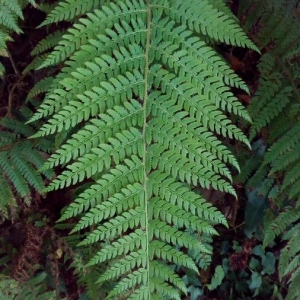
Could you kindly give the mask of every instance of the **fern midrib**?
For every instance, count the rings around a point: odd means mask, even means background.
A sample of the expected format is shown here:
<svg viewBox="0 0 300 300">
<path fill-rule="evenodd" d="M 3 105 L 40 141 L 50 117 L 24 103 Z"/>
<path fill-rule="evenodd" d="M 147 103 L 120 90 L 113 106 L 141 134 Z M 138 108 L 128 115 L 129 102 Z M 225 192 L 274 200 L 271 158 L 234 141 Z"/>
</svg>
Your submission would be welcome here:
<svg viewBox="0 0 300 300">
<path fill-rule="evenodd" d="M 145 222 L 146 248 L 146 261 L 147 283 L 148 299 L 150 299 L 150 281 L 149 283 L 150 278 L 149 247 L 149 230 L 148 217 L 149 219 L 148 212 L 148 191 L 147 187 L 148 177 L 146 166 L 147 156 L 146 158 L 147 150 L 146 142 L 147 118 L 147 113 L 148 89 L 149 65 L 149 53 L 150 49 L 151 29 L 151 21 L 152 17 L 150 0 L 147 0 L 146 5 L 147 3 L 147 28 L 145 54 L 145 58 L 144 81 L 144 88 L 143 111 L 144 109 L 143 116 L 143 127 L 142 131 L 143 147 L 143 155 L 142 162 L 144 170 L 144 180 L 143 184 L 144 192 L 144 200 Z"/>
</svg>

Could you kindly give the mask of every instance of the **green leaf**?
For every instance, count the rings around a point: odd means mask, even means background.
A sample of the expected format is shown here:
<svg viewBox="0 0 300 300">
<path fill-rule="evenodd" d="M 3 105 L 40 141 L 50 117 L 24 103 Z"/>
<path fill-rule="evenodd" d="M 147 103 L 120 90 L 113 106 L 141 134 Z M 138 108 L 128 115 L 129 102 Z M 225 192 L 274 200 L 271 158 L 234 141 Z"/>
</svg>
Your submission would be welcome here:
<svg viewBox="0 0 300 300">
<path fill-rule="evenodd" d="M 274 274 L 275 270 L 275 268 L 276 258 L 274 254 L 270 252 L 267 252 L 262 258 L 262 264 L 264 267 L 262 274 L 270 274 L 270 275 Z"/>
<path fill-rule="evenodd" d="M 207 286 L 209 290 L 213 290 L 220 286 L 225 276 L 225 273 L 223 267 L 219 265 L 219 266 L 216 267 L 215 272 L 211 280 L 211 283 L 207 285 Z"/>
<path fill-rule="evenodd" d="M 261 287 L 262 283 L 262 277 L 258 274 L 260 273 L 254 272 L 251 274 L 251 278 L 249 284 L 249 288 L 253 290 L 255 290 Z"/>
</svg>

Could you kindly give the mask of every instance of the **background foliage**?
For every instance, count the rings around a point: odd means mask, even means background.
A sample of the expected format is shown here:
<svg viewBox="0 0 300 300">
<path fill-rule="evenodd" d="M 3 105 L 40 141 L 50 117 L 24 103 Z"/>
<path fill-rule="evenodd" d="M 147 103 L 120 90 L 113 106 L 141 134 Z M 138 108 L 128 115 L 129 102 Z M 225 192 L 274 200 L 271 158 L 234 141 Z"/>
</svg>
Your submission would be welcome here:
<svg viewBox="0 0 300 300">
<path fill-rule="evenodd" d="M 1 78 L 0 139 L 0 233 L 0 281 L 1 299 L 287 299 L 298 299 L 300 278 L 299 233 L 300 158 L 299 103 L 299 35 L 300 3 L 294 0 L 190 1 L 80 1 L 42 1 L 0 0 L 0 74 Z M 10 291 L 4 291 L 1 287 L 10 286 Z"/>
</svg>

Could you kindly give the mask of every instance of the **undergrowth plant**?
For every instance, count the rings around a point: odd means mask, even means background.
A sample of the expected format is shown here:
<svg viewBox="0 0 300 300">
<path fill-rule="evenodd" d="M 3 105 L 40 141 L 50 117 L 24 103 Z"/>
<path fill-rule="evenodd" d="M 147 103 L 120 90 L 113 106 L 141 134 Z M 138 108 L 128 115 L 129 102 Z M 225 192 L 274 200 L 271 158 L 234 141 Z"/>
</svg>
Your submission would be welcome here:
<svg viewBox="0 0 300 300">
<path fill-rule="evenodd" d="M 46 158 L 45 153 L 50 152 L 53 147 L 50 139 L 44 139 L 39 141 L 26 139 L 36 132 L 37 128 L 40 126 L 38 122 L 34 126 L 24 124 L 33 115 L 32 111 L 27 107 L 23 107 L 19 110 L 14 108 L 14 100 L 15 95 L 18 91 L 18 82 L 8 88 L 8 97 L 7 106 L 1 107 L 0 134 L 0 203 L 0 218 L 1 222 L 12 217 L 10 214 L 11 210 L 17 210 L 21 203 L 17 200 L 22 200 L 26 205 L 30 205 L 31 200 L 34 190 L 42 195 L 45 188 L 43 176 L 36 171 L 44 164 Z M 35 1 L 31 0 L 26 1 L 10 0 L 0 0 L 0 56 L 9 58 L 13 68 L 17 72 L 15 62 L 10 53 L 7 47 L 7 41 L 13 41 L 12 37 L 13 33 L 19 34 L 23 33 L 18 20 L 24 20 L 23 10 L 29 4 L 36 6 Z M 6 82 L 4 65 L 0 62 L 1 101 L 4 100 L 5 86 Z M 43 173 L 48 179 L 52 178 L 54 174 L 51 170 Z M 34 101 L 32 105 L 34 108 Z"/>
<path fill-rule="evenodd" d="M 20 34 L 23 32 L 18 23 L 18 19 L 24 19 L 23 12 L 22 10 L 29 4 L 36 6 L 35 0 L 28 0 L 24 1 L 20 0 L 1 0 L 0 3 L 1 8 L 0 13 L 0 57 L 7 57 L 10 55 L 7 49 L 7 42 L 13 40 L 11 36 L 13 32 Z M 0 61 L 0 77 L 5 73 L 5 69 L 4 65 Z"/>
<path fill-rule="evenodd" d="M 46 161 L 47 154 L 53 147 L 51 139 L 35 140 L 26 139 L 33 134 L 37 129 L 39 125 L 38 123 L 33 126 L 24 124 L 32 115 L 32 111 L 25 107 L 18 111 L 13 111 L 9 114 L 1 119 L 0 124 L 0 186 L 1 190 L 0 197 L 0 214 L 2 221 L 9 218 L 12 210 L 18 210 L 18 206 L 22 203 L 30 206 L 31 200 L 35 192 L 43 195 L 45 187 L 44 178 L 52 179 L 54 175 L 53 170 L 48 170 L 41 173 L 37 171 Z"/>
<path fill-rule="evenodd" d="M 300 293 L 299 285 L 300 279 L 299 226 L 300 212 L 299 208 L 300 184 L 300 146 L 299 103 L 300 99 L 299 86 L 299 21 L 300 6 L 299 1 L 269 1 L 242 1 L 240 8 L 240 18 L 244 14 L 250 17 L 245 19 L 244 27 L 261 50 L 263 54 L 258 65 L 260 76 L 258 88 L 249 106 L 249 112 L 253 119 L 253 123 L 250 129 L 250 140 L 264 144 L 265 150 L 248 160 L 245 169 L 247 174 L 245 178 L 249 177 L 247 184 L 253 188 L 258 189 L 261 195 L 269 200 L 270 205 L 266 216 L 263 246 L 265 247 L 274 244 L 275 238 L 283 234 L 282 238 L 285 244 L 281 251 L 279 261 L 279 278 L 285 284 L 290 284 L 286 299 L 296 299 Z"/>
</svg>

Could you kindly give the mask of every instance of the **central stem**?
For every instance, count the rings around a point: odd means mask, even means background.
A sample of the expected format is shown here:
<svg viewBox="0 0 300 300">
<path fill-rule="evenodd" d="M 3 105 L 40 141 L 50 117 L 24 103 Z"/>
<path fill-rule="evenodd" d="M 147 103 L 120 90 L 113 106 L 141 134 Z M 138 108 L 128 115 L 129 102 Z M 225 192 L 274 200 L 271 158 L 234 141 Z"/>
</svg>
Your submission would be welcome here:
<svg viewBox="0 0 300 300">
<path fill-rule="evenodd" d="M 143 208 L 145 212 L 145 221 L 144 219 L 145 224 L 146 244 L 146 253 L 147 261 L 146 265 L 147 271 L 147 281 L 148 299 L 150 300 L 150 278 L 149 245 L 149 238 L 148 217 L 149 219 L 148 212 L 148 196 L 147 185 L 148 177 L 146 165 L 147 155 L 146 133 L 147 127 L 147 112 L 148 90 L 149 63 L 149 56 L 151 37 L 151 21 L 152 17 L 151 10 L 151 0 L 147 0 L 147 32 L 145 50 L 145 58 L 144 81 L 144 88 L 143 111 L 143 133 L 142 131 L 143 137 L 143 164 L 144 172 L 143 177 L 144 195 Z"/>
</svg>

